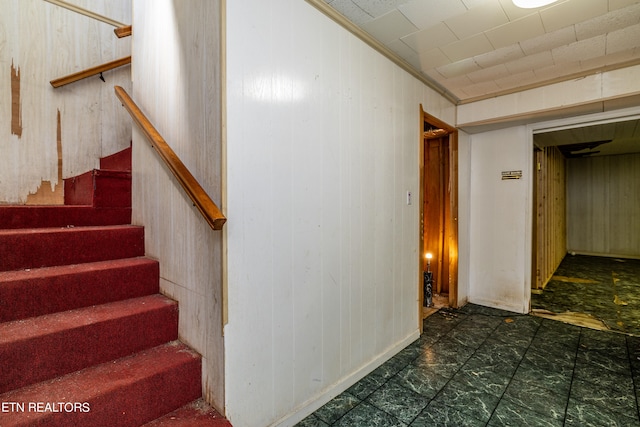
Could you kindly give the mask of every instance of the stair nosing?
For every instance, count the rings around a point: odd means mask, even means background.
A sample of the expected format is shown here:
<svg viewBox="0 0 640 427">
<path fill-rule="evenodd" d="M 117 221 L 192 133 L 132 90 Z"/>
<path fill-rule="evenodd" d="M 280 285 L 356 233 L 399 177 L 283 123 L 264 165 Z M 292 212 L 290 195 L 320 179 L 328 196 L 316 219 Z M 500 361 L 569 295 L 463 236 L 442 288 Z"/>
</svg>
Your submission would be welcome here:
<svg viewBox="0 0 640 427">
<path fill-rule="evenodd" d="M 70 274 L 91 272 L 104 270 L 110 268 L 123 268 L 130 265 L 144 265 L 158 263 L 158 261 L 145 255 L 126 258 L 118 258 L 109 260 L 95 261 L 80 263 L 28 268 L 17 270 L 0 271 L 0 287 L 3 283 L 11 281 L 35 279 L 43 276 L 48 277 L 62 276 Z M 73 268 L 77 270 L 72 272 L 68 268 Z"/>
<path fill-rule="evenodd" d="M 0 236 L 5 235 L 34 234 L 42 234 L 65 233 L 82 232 L 101 231 L 107 229 L 111 230 L 122 229 L 139 229 L 145 226 L 129 224 L 114 224 L 112 225 L 99 225 L 77 226 L 47 227 L 35 227 L 12 229 L 0 229 Z"/>
<path fill-rule="evenodd" d="M 93 404 L 102 398 L 111 396 L 124 386 L 130 386 L 150 380 L 171 370 L 197 363 L 201 366 L 201 356 L 179 340 L 174 340 L 130 355 L 95 365 L 61 376 L 26 386 L 0 394 L 0 401 L 11 402 L 38 402 L 42 401 L 55 402 L 85 402 Z M 57 414 L 49 412 L 29 413 L 31 423 L 46 419 Z M 9 413 L 9 418 L 10 425 L 19 425 L 21 413 Z M 199 387 L 197 396 L 186 396 L 185 404 L 202 396 Z M 56 393 L 65 397 L 56 398 Z M 90 387 L 97 382 L 98 386 Z M 88 412 L 94 412 L 93 408 Z"/>
<path fill-rule="evenodd" d="M 38 329 L 31 335 L 22 335 L 20 341 L 29 340 L 70 330 L 88 327 L 92 325 L 138 315 L 163 308 L 168 305 L 174 306 L 177 310 L 177 302 L 161 294 L 139 297 L 69 310 L 23 319 L 0 323 L 0 341 L 0 345 L 9 345 L 14 338 L 11 333 L 13 328 L 18 329 Z M 158 305 L 151 308 L 147 307 L 138 307 L 136 311 L 122 315 L 118 310 L 124 306 L 139 303 L 143 305 L 150 301 Z M 75 321 L 64 321 L 71 315 L 75 315 Z M 105 317 L 96 317 L 107 314 Z M 84 321 L 87 316 L 89 320 Z"/>
</svg>

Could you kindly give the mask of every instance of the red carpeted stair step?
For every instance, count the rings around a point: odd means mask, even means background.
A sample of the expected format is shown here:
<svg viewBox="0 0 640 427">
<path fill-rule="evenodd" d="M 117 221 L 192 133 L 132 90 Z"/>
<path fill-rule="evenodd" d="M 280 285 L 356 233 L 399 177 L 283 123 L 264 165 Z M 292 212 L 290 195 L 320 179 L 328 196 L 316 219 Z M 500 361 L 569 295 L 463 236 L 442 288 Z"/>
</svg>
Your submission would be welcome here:
<svg viewBox="0 0 640 427">
<path fill-rule="evenodd" d="M 0 271 L 5 271 L 91 262 L 142 256 L 144 252 L 144 241 L 143 228 L 138 226 L 116 225 L 118 226 L 92 227 L 53 228 L 43 228 L 8 230 L 0 230 Z"/>
<path fill-rule="evenodd" d="M 131 172 L 127 171 L 111 170 L 98 170 L 96 169 L 75 177 L 64 180 L 64 205 L 90 205 L 96 207 L 131 207 Z"/>
<path fill-rule="evenodd" d="M 159 266 L 157 261 L 148 258 L 141 257 L 36 269 L 0 272 L 0 323 L 100 304 L 159 293 Z"/>
<path fill-rule="evenodd" d="M 132 151 L 131 146 L 123 150 L 114 154 L 104 157 L 100 159 L 100 169 L 118 170 L 127 171 L 132 171 Z"/>
<path fill-rule="evenodd" d="M 213 408 L 201 399 L 199 399 L 163 417 L 144 425 L 143 427 L 231 427 L 229 421 L 221 415 Z"/>
<path fill-rule="evenodd" d="M 129 357 L 105 363 L 52 380 L 40 383 L 0 395 L 0 402 L 14 402 L 13 409 L 1 414 L 2 427 L 33 426 L 64 427 L 72 426 L 111 427 L 140 426 L 175 410 L 201 397 L 201 367 L 200 356 L 178 341 L 146 350 Z"/>
<path fill-rule="evenodd" d="M 3 371 L 0 377 L 0 393 L 70 373 L 90 366 L 126 356 L 139 351 L 177 339 L 178 317 L 177 303 L 160 294 L 111 303 L 0 324 L 0 359 L 3 365 Z"/>
<path fill-rule="evenodd" d="M 39 228 L 77 226 L 119 225 L 131 223 L 131 207 L 110 207 L 98 208 L 82 205 L 39 206 L 29 205 L 19 206 L 0 206 L 0 229 Z"/>
</svg>

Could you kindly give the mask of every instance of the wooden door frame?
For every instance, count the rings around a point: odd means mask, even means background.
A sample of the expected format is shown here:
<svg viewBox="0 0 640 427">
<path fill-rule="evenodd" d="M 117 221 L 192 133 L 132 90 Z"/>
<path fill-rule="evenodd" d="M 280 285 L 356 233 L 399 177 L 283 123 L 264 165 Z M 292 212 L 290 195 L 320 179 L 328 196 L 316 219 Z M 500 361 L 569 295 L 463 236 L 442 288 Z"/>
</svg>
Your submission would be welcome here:
<svg viewBox="0 0 640 427">
<path fill-rule="evenodd" d="M 456 241 L 455 261 L 449 271 L 449 277 L 453 276 L 456 279 L 451 282 L 449 290 L 449 306 L 455 308 L 458 306 L 458 252 L 457 248 L 458 236 L 458 135 L 457 129 L 424 111 L 422 104 L 420 104 L 420 146 L 419 153 L 420 163 L 419 167 L 420 173 L 420 182 L 419 201 L 420 209 L 419 226 L 420 234 L 419 245 L 420 249 L 418 258 L 419 284 L 419 296 L 418 303 L 420 332 L 423 328 L 423 301 L 424 297 L 423 282 L 424 260 L 424 191 L 425 185 L 424 154 L 424 123 L 426 122 L 430 124 L 446 131 L 449 137 L 449 152 L 450 168 L 448 181 L 451 185 L 451 222 L 453 225 L 451 232 L 450 238 Z"/>
</svg>

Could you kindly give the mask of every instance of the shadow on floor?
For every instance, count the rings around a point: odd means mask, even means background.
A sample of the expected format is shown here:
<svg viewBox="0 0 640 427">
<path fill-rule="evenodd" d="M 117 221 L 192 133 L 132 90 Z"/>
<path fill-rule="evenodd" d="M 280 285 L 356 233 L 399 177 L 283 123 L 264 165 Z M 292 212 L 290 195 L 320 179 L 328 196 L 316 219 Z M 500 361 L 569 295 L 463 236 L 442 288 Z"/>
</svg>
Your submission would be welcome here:
<svg viewBox="0 0 640 427">
<path fill-rule="evenodd" d="M 543 290 L 533 291 L 531 305 L 534 314 L 596 329 L 610 330 L 640 336 L 640 260 L 576 255 L 567 255 Z"/>
</svg>

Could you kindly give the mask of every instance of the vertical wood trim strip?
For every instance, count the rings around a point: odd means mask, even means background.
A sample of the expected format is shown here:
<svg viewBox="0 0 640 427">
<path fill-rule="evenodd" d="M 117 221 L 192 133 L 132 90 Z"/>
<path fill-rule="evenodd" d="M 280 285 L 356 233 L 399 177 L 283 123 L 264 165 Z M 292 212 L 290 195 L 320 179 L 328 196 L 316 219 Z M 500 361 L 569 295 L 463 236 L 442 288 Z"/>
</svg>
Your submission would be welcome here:
<svg viewBox="0 0 640 427">
<path fill-rule="evenodd" d="M 63 161 L 62 144 L 61 137 L 62 139 L 61 126 L 61 114 L 59 108 L 57 111 L 57 121 L 56 138 L 58 161 L 58 185 L 63 185 Z"/>
<path fill-rule="evenodd" d="M 450 207 L 451 222 L 449 248 L 450 255 L 449 272 L 450 281 L 449 288 L 449 305 L 454 308 L 458 308 L 458 211 L 458 132 L 455 131 L 450 134 L 449 139 L 450 169 L 450 175 L 449 180 L 451 188 Z"/>
<path fill-rule="evenodd" d="M 548 147 L 536 154 L 541 169 L 538 171 L 536 193 L 537 209 L 536 240 L 536 273 L 535 288 L 543 288 L 550 279 L 566 254 L 566 188 L 565 159 L 557 147 Z"/>
<path fill-rule="evenodd" d="M 226 0 L 221 0 L 220 5 L 220 67 L 220 77 L 221 81 L 220 88 L 221 140 L 221 210 L 226 213 L 227 201 L 227 100 L 227 76 L 226 72 L 227 68 L 227 55 L 226 48 L 227 44 L 226 35 Z M 222 259 L 222 330 L 224 336 L 224 327 L 228 322 L 228 249 L 227 228 L 223 228 L 223 233 L 222 246 L 223 244 Z"/>
<path fill-rule="evenodd" d="M 423 273 L 425 269 L 425 263 L 424 216 L 425 168 L 425 139 L 423 135 L 424 131 L 425 113 L 422 104 L 420 106 L 420 124 L 419 133 L 420 137 L 419 160 L 419 170 L 420 174 L 419 183 L 419 215 L 420 227 L 419 246 L 420 250 L 418 255 L 418 287 L 419 291 L 418 298 L 418 307 L 419 313 L 418 320 L 420 333 L 423 334 L 423 303 L 424 299 L 423 278 Z"/>
<path fill-rule="evenodd" d="M 20 89 L 20 68 L 15 68 L 12 60 L 11 69 L 11 133 L 19 138 L 22 136 L 22 119 L 21 112 Z"/>
</svg>

